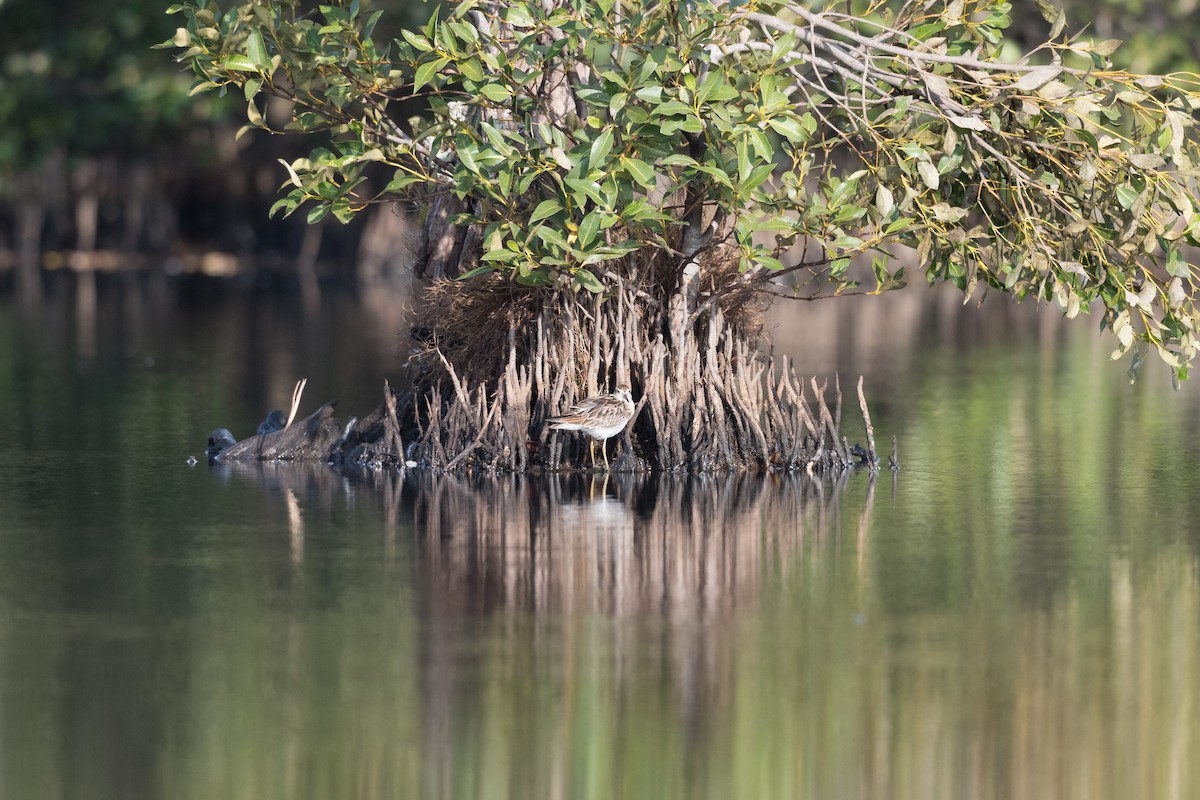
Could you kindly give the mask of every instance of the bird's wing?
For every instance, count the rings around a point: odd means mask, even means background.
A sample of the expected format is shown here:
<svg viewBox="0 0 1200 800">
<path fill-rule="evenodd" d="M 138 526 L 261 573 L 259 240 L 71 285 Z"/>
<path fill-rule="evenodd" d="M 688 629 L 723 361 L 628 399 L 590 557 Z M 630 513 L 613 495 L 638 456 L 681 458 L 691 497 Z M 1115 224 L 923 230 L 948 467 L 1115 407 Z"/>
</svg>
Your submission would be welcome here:
<svg viewBox="0 0 1200 800">
<path fill-rule="evenodd" d="M 597 396 L 585 398 L 571 406 L 567 413 L 561 415 L 556 419 L 564 419 L 590 413 L 605 401 L 604 397 Z"/>
</svg>

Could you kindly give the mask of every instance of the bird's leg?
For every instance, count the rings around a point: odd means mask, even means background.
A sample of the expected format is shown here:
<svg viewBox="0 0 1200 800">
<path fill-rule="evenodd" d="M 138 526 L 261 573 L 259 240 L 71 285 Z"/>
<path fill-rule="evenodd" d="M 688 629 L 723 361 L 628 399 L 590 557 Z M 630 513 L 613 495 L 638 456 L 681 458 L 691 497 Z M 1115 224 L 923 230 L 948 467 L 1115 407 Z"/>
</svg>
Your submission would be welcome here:
<svg viewBox="0 0 1200 800">
<path fill-rule="evenodd" d="M 594 472 L 595 467 L 594 450 L 595 440 L 589 437 L 589 450 L 591 466 Z"/>
<path fill-rule="evenodd" d="M 605 469 L 606 474 L 610 471 L 610 467 L 609 462 L 607 455 L 607 440 L 601 441 L 602 452 L 604 457 Z"/>
</svg>

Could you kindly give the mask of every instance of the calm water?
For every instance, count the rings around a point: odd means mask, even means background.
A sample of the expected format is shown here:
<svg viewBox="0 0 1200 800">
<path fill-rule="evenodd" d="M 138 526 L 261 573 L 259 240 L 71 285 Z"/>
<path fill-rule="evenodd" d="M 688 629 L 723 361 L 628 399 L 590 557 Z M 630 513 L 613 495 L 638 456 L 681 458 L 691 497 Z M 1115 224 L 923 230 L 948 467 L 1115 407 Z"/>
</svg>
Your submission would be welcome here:
<svg viewBox="0 0 1200 800">
<path fill-rule="evenodd" d="M 295 379 L 308 376 L 307 404 L 340 396 L 344 415 L 373 409 L 384 378 L 402 381 L 401 297 L 326 295 L 319 315 L 304 317 L 298 298 L 225 285 L 101 279 L 94 294 L 61 275 L 33 311 L 0 294 L 0 796 L 7 798 L 1108 798 L 1200 796 L 1200 474 L 1198 386 L 1174 392 L 1154 364 L 1132 388 L 1092 322 L 1063 326 L 1055 314 L 995 305 L 961 311 L 957 298 L 915 289 L 871 302 L 788 306 L 775 315 L 776 339 L 807 374 L 866 374 L 877 435 L 898 435 L 903 471 L 827 482 L 790 478 L 461 481 L 427 476 L 347 476 L 321 468 L 190 468 L 184 463 L 218 424 L 246 435 L 266 410 L 287 405 Z"/>
</svg>

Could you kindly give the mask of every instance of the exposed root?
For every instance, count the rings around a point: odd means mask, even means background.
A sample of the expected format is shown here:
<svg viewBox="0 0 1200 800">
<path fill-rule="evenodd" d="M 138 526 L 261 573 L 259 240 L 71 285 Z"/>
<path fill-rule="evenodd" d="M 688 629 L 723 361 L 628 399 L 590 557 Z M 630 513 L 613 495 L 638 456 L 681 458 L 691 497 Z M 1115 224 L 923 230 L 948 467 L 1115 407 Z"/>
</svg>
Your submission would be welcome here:
<svg viewBox="0 0 1200 800">
<path fill-rule="evenodd" d="M 621 376 L 631 380 L 639 406 L 632 424 L 608 444 L 621 452 L 613 465 L 621 471 L 658 469 L 671 472 L 756 471 L 836 472 L 859 462 L 877 468 L 872 429 L 860 381 L 859 400 L 867 430 L 868 451 L 851 451 L 831 412 L 828 384 L 809 380 L 809 392 L 785 358 L 779 364 L 734 334 L 714 309 L 701 349 L 694 341 L 683 353 L 688 362 L 683 384 L 665 367 L 673 357 L 662 334 L 639 329 L 632 315 L 591 314 L 597 325 L 586 335 L 569 328 L 566 335 L 549 335 L 543 316 L 531 327 L 521 348 L 515 326 L 508 331 L 508 362 L 497 380 L 470 386 L 448 360 L 438 360 L 446 380 L 430 385 L 424 393 L 396 393 L 385 384 L 385 404 L 339 437 L 337 423 L 325 420 L 326 407 L 300 425 L 241 442 L 218 456 L 222 460 L 317 458 L 382 466 L 400 466 L 410 460 L 439 469 L 499 473 L 570 469 L 583 464 L 588 440 L 575 433 L 551 431 L 544 420 L 588 395 L 611 388 Z M 517 354 L 522 349 L 539 355 L 532 363 L 520 363 Z M 309 439 L 295 437 L 296 429 L 314 432 Z M 556 368 L 559 363 L 576 365 L 576 370 Z"/>
<path fill-rule="evenodd" d="M 580 433 L 552 431 L 544 421 L 587 397 L 608 392 L 621 383 L 631 384 L 637 408 L 629 426 L 605 443 L 619 471 L 713 472 L 718 471 L 839 471 L 857 463 L 877 469 L 873 432 L 860 379 L 857 390 L 869 441 L 865 452 L 841 435 L 842 398 L 840 380 L 804 383 L 785 358 L 778 362 L 760 346 L 762 308 L 756 295 L 724 291 L 737 277 L 736 264 L 718 259 L 699 275 L 700 293 L 687 303 L 680 298 L 696 284 L 668 292 L 670 267 L 657 255 L 612 283 L 606 297 L 523 287 L 502 279 L 434 282 L 414 328 L 414 386 L 399 396 L 385 385 L 385 402 L 374 413 L 334 436 L 303 443 L 289 437 L 293 451 L 276 445 L 291 429 L 266 434 L 258 444 L 240 443 L 219 455 L 222 460 L 313 457 L 379 466 L 416 463 L 442 470 L 517 473 L 581 468 L 589 442 Z"/>
</svg>

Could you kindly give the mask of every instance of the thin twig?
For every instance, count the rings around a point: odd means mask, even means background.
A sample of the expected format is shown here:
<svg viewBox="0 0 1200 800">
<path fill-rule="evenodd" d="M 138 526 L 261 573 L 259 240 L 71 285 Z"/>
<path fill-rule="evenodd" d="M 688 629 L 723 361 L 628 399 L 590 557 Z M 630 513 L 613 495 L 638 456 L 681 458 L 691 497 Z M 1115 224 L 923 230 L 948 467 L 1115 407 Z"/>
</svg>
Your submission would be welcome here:
<svg viewBox="0 0 1200 800">
<path fill-rule="evenodd" d="M 857 388 L 860 405 L 865 424 L 872 471 L 877 470 L 877 465 L 879 460 L 876 453 L 873 433 L 873 429 L 863 389 L 864 378 L 860 375 Z"/>
</svg>

